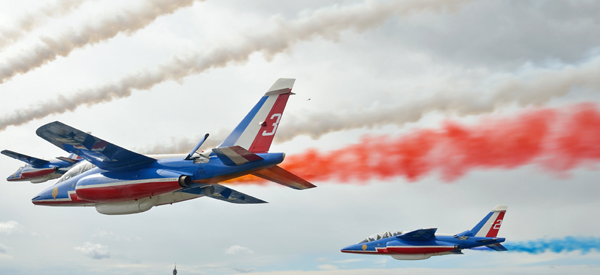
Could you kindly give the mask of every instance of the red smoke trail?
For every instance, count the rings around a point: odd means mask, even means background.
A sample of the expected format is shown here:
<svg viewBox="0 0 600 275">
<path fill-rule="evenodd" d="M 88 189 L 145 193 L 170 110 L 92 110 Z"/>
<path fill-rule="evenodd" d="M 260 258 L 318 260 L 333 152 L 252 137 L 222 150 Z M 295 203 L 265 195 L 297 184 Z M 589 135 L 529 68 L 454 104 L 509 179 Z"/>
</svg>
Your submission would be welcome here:
<svg viewBox="0 0 600 275">
<path fill-rule="evenodd" d="M 385 179 L 401 176 L 411 181 L 415 181 L 433 172 L 440 172 L 444 181 L 452 181 L 473 169 L 482 168 L 500 168 L 509 169 L 529 164 L 536 163 L 548 170 L 561 173 L 582 164 L 592 164 L 600 160 L 600 113 L 593 104 L 582 104 L 562 109 L 543 109 L 526 112 L 510 118 L 486 118 L 474 125 L 468 126 L 447 120 L 440 129 L 418 129 L 412 132 L 398 137 L 381 136 L 364 136 L 360 143 L 347 146 L 343 148 L 326 152 L 311 149 L 303 153 L 287 157 L 281 166 L 306 180 L 315 182 L 331 180 L 340 182 L 365 181 L 372 179 Z M 260 183 L 265 181 L 248 175 L 230 182 Z"/>
</svg>

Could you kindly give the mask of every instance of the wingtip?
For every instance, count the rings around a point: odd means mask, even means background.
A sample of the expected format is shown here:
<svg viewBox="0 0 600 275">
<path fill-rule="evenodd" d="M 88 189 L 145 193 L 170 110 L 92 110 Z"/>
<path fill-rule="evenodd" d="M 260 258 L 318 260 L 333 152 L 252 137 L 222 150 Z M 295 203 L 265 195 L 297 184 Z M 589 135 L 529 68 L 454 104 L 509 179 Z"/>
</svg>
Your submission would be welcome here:
<svg viewBox="0 0 600 275">
<path fill-rule="evenodd" d="M 36 135 L 37 135 L 41 137 L 43 136 L 41 135 L 45 130 L 46 129 L 52 125 L 59 124 L 64 124 L 58 121 L 52 121 L 54 122 L 50 122 L 41 126 L 36 129 Z"/>
</svg>

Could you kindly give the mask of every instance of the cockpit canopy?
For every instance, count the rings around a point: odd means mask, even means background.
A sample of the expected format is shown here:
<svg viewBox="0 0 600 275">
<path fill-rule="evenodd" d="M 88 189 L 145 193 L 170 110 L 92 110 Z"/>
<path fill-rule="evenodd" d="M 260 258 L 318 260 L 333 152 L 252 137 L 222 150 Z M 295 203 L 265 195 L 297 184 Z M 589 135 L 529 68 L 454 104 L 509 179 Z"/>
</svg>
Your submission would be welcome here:
<svg viewBox="0 0 600 275">
<path fill-rule="evenodd" d="M 57 184 L 81 174 L 95 167 L 97 167 L 96 166 L 89 162 L 85 160 L 82 160 L 70 169 L 56 182 Z"/>
<path fill-rule="evenodd" d="M 387 238 L 403 234 L 403 231 L 400 231 L 394 232 L 387 231 L 382 233 L 373 235 L 370 236 L 358 243 L 363 243 L 370 242 L 378 240 L 385 238 Z"/>
</svg>

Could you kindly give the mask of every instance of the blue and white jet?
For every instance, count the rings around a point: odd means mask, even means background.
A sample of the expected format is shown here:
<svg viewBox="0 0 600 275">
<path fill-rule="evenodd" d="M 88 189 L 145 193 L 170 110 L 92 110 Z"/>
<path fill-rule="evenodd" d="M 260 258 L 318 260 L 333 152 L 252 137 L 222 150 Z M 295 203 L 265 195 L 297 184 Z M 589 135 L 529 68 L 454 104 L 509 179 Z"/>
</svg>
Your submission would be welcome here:
<svg viewBox="0 0 600 275">
<path fill-rule="evenodd" d="M 475 249 L 484 247 L 496 251 L 506 251 L 507 249 L 499 243 L 505 242 L 505 238 L 498 238 L 497 235 L 503 221 L 507 206 L 501 205 L 497 205 L 490 213 L 473 228 L 464 232 L 452 235 L 448 234 L 436 234 L 437 228 L 419 229 L 411 231 L 387 232 L 370 236 L 357 244 L 351 245 L 342 249 L 341 252 L 375 255 L 389 255 L 395 259 L 400 260 L 418 260 L 427 259 L 433 256 L 456 254 L 462 254 L 462 249 Z"/>
<path fill-rule="evenodd" d="M 266 202 L 217 183 L 250 174 L 296 189 L 307 189 L 315 186 L 278 166 L 284 159 L 285 153 L 270 153 L 269 149 L 277 130 L 295 79 L 278 79 L 233 131 L 219 146 L 205 153 L 196 153 L 208 136 L 208 133 L 188 155 L 161 155 L 147 156 L 130 151 L 57 121 L 42 126 L 36 131 L 37 135 L 66 151 L 80 156 L 85 160 L 73 168 L 59 179 L 55 185 L 45 190 L 31 200 L 35 205 L 62 206 L 94 206 L 99 213 L 113 215 L 145 212 L 155 206 L 175 203 L 204 196 L 232 203 L 252 204 Z"/>
<path fill-rule="evenodd" d="M 55 160 L 46 160 L 29 156 L 9 150 L 2 150 L 1 153 L 7 156 L 27 163 L 27 165 L 21 167 L 7 178 L 7 181 L 29 181 L 32 183 L 40 183 L 61 177 L 64 174 L 74 165 L 82 159 L 73 154 L 68 157 L 59 157 Z"/>
</svg>

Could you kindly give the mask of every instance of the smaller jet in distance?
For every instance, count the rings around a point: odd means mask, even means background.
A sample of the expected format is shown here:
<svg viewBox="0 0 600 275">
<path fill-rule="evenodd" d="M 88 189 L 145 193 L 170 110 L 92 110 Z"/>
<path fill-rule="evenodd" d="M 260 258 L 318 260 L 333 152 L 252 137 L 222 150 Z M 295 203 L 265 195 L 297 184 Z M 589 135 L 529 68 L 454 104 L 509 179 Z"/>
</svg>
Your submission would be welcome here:
<svg viewBox="0 0 600 275">
<path fill-rule="evenodd" d="M 68 157 L 57 157 L 57 160 L 45 160 L 33 157 L 8 150 L 2 150 L 1 153 L 7 156 L 27 163 L 27 165 L 21 167 L 7 178 L 7 181 L 29 181 L 32 183 L 40 183 L 61 177 L 66 172 L 75 164 L 79 162 L 82 159 L 73 153 Z"/>
<path fill-rule="evenodd" d="M 508 206 L 497 205 L 491 212 L 472 229 L 454 235 L 440 234 L 435 234 L 437 228 L 419 229 L 411 231 L 387 232 L 370 236 L 359 243 L 345 247 L 340 251 L 346 253 L 352 253 L 376 255 L 389 255 L 398 260 L 418 260 L 427 259 L 432 256 L 436 256 L 454 254 L 463 254 L 462 249 L 471 249 L 484 248 L 499 251 L 508 251 L 500 243 L 505 241 L 505 238 L 496 238 Z"/>
</svg>

